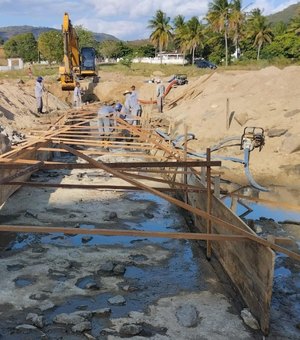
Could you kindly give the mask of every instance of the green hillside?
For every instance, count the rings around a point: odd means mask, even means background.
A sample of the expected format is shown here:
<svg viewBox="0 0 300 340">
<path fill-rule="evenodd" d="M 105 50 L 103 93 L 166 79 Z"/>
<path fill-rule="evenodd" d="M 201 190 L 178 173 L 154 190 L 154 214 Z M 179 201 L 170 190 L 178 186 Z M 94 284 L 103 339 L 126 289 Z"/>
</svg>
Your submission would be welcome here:
<svg viewBox="0 0 300 340">
<path fill-rule="evenodd" d="M 46 27 L 37 27 L 29 26 L 25 25 L 27 26 L 16 26 L 0 27 L 0 38 L 1 38 L 5 41 L 16 35 L 26 33 L 33 33 L 36 39 L 37 39 L 40 34 L 44 32 L 46 32 L 50 30 L 57 30 L 52 28 Z M 111 35 L 103 33 L 93 33 L 96 40 L 96 41 L 100 42 L 106 40 L 120 40 L 115 37 Z"/>
<path fill-rule="evenodd" d="M 287 23 L 296 15 L 299 13 L 300 9 L 300 2 L 299 2 L 296 4 L 292 5 L 281 11 L 277 13 L 267 16 L 269 22 L 274 23 L 282 22 Z"/>
</svg>

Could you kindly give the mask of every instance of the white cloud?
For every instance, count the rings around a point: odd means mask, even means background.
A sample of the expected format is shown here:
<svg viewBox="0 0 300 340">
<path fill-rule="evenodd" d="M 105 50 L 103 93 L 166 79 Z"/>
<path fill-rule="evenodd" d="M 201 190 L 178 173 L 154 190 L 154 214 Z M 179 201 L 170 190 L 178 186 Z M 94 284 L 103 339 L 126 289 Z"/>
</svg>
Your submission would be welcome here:
<svg viewBox="0 0 300 340">
<path fill-rule="evenodd" d="M 160 9 L 166 13 L 172 19 L 177 15 L 182 14 L 187 20 L 192 16 L 197 16 L 200 20 L 206 15 L 208 8 L 208 4 L 213 0 L 163 0 L 128 0 L 124 1 L 120 0 L 63 0 L 59 1 L 47 0 L 0 0 L 0 25 L 5 26 L 21 25 L 44 26 L 60 28 L 64 12 L 68 12 L 74 25 L 81 24 L 91 31 L 112 34 L 119 38 L 126 40 L 145 38 L 149 36 L 149 32 L 147 29 L 148 21 L 154 16 L 156 11 Z M 262 8 L 264 16 L 282 10 L 290 5 L 298 2 L 300 0 L 243 0 L 243 5 L 249 11 L 254 8 Z"/>
<path fill-rule="evenodd" d="M 147 31 L 143 22 L 131 21 L 121 20 L 117 20 L 112 22 L 108 20 L 98 20 L 85 18 L 73 22 L 74 25 L 81 25 L 89 30 L 94 32 L 110 34 L 115 36 L 120 39 L 124 40 L 139 39 L 148 37 Z"/>
</svg>

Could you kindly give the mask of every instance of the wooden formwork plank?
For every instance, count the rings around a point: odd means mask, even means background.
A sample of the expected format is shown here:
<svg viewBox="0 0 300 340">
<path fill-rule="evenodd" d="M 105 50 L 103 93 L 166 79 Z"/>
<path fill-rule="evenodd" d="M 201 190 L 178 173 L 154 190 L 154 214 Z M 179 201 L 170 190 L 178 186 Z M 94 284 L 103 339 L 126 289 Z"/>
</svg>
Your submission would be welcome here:
<svg viewBox="0 0 300 340">
<path fill-rule="evenodd" d="M 225 240 L 236 241 L 240 241 L 245 239 L 245 237 L 240 235 L 224 235 L 216 234 L 190 233 L 160 232 L 156 232 L 136 230 L 114 229 L 115 230 L 107 229 L 84 229 L 65 227 L 54 227 L 36 226 L 32 226 L 0 225 L 0 231 L 18 232 L 37 233 L 58 233 L 73 234 L 94 235 L 117 236 L 133 236 L 142 237 L 165 238 L 177 239 L 200 240 L 216 240 L 220 241 Z"/>
<path fill-rule="evenodd" d="M 19 186 L 44 187 L 54 188 L 77 189 L 92 189 L 97 190 L 101 189 L 106 190 L 143 190 L 143 189 L 133 186 L 111 185 L 96 185 L 74 184 L 53 183 L 43 182 L 38 182 L 18 181 L 9 181 L 11 182 L 0 183 L 0 185 L 15 185 Z M 179 188 L 161 187 L 154 187 L 155 190 L 166 192 L 178 192 L 183 189 Z M 198 192 L 202 189 L 197 188 L 189 187 L 185 190 L 194 192 Z"/>
</svg>

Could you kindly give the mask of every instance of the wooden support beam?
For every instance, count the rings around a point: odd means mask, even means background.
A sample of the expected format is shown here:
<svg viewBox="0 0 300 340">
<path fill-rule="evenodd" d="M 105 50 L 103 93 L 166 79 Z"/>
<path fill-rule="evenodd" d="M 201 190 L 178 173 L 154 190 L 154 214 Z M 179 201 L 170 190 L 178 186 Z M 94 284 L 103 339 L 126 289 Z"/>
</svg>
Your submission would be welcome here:
<svg viewBox="0 0 300 340">
<path fill-rule="evenodd" d="M 160 232 L 156 232 L 135 230 L 113 229 L 115 230 L 107 229 L 84 229 L 64 227 L 56 227 L 34 226 L 27 226 L 5 225 L 0 225 L 0 232 L 2 231 L 28 233 L 60 233 L 76 235 L 94 235 L 117 236 L 122 236 L 158 238 L 184 239 L 193 240 L 204 240 L 227 241 L 239 241 L 247 239 L 244 236 L 238 235 L 202 234 L 204 233 L 190 233 Z"/>
<path fill-rule="evenodd" d="M 111 185 L 103 185 L 71 184 L 58 183 L 40 182 L 17 181 L 16 181 L 12 181 L 8 182 L 0 183 L 0 185 L 11 185 L 24 186 L 52 188 L 76 189 L 98 190 L 100 189 L 107 190 L 131 190 L 138 191 L 143 189 L 133 186 Z M 155 187 L 156 190 L 164 192 L 176 192 L 184 189 L 179 188 L 160 187 Z M 198 192 L 202 190 L 198 188 L 189 187 L 185 190 L 193 192 Z"/>
</svg>

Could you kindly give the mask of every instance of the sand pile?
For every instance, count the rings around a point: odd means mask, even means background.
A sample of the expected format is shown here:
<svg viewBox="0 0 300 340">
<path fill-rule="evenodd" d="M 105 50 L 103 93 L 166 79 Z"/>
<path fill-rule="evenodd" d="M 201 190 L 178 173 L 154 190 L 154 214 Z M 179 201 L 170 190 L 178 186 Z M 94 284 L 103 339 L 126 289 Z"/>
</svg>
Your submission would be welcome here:
<svg viewBox="0 0 300 340">
<path fill-rule="evenodd" d="M 226 137 L 241 136 L 245 127 L 262 127 L 265 132 L 265 146 L 260 153 L 256 148 L 251 154 L 251 161 L 250 165 L 257 179 L 267 185 L 276 184 L 291 184 L 300 186 L 298 179 L 300 174 L 300 103 L 299 99 L 300 77 L 300 67 L 293 66 L 281 70 L 274 67 L 270 67 L 259 71 L 230 71 L 222 73 L 214 72 L 196 79 L 190 80 L 188 85 L 182 86 L 172 90 L 166 99 L 167 104 L 165 114 L 173 123 L 174 127 L 173 132 L 174 136 L 183 133 L 185 123 L 188 127 L 188 131 L 196 134 L 197 140 L 189 142 L 189 146 L 200 152 L 222 140 Z M 244 157 L 242 152 L 237 146 L 220 150 L 218 154 Z M 230 178 L 234 178 L 238 173 L 243 174 L 243 166 L 224 163 L 227 168 L 238 170 L 233 173 L 229 170 L 227 174 Z M 227 116 L 231 122 L 228 129 Z"/>
</svg>

